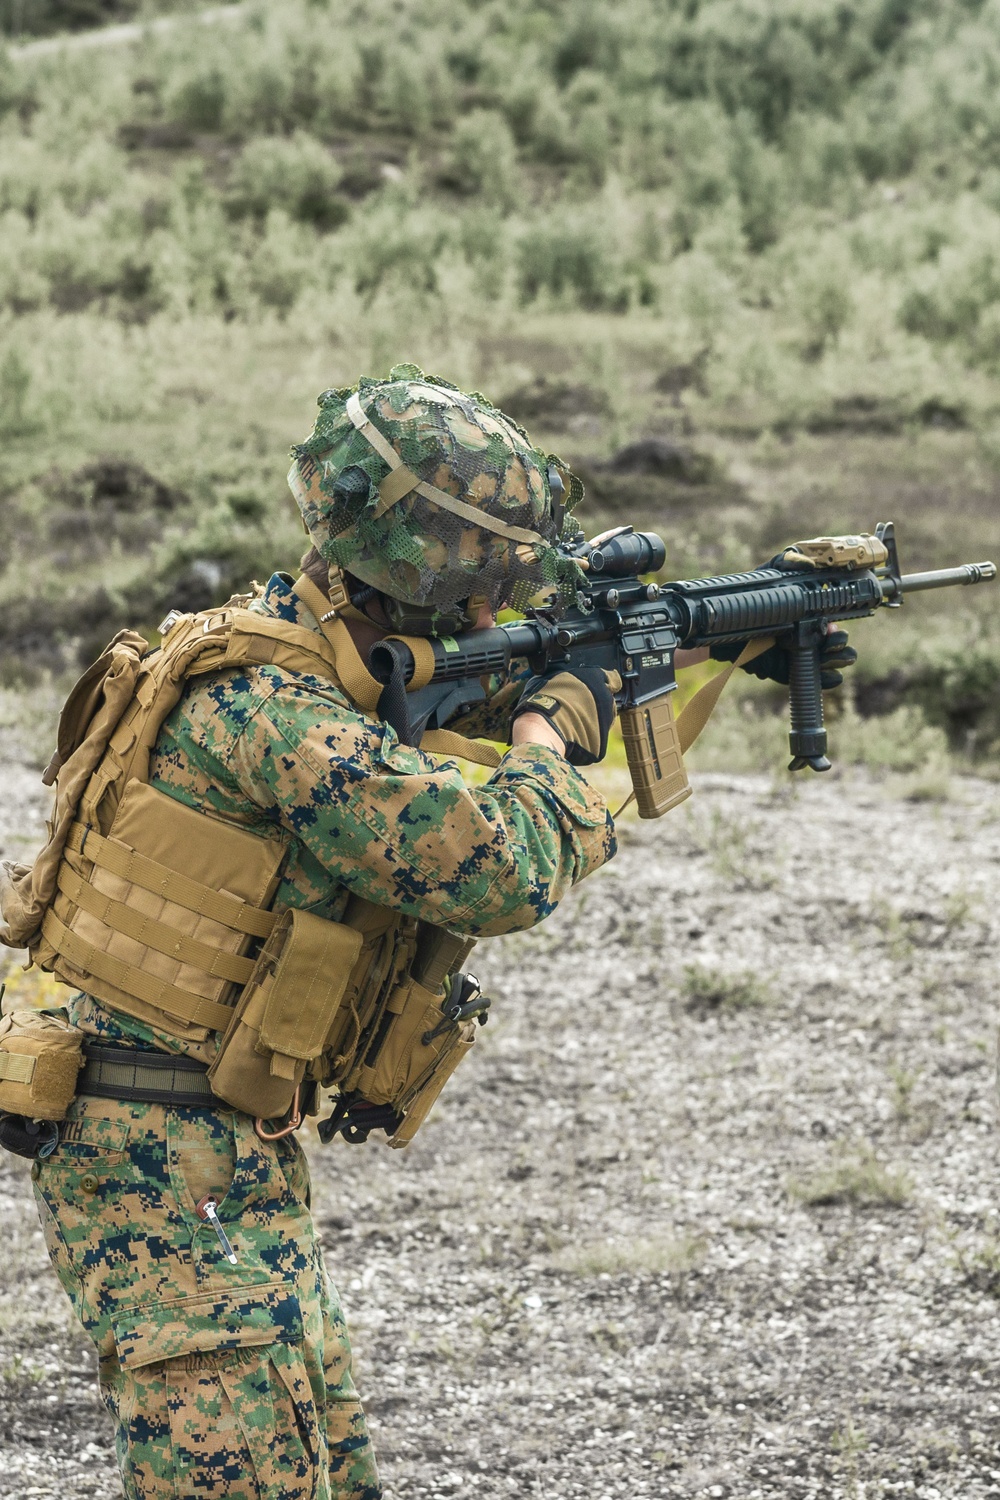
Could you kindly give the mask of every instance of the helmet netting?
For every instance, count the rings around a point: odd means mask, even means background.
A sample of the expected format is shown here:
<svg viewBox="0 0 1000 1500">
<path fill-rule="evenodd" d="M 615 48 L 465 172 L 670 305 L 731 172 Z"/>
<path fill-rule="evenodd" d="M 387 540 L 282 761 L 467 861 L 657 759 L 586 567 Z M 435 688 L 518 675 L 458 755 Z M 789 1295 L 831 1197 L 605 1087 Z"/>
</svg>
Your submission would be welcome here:
<svg viewBox="0 0 1000 1500">
<path fill-rule="evenodd" d="M 509 525 L 539 533 L 540 544 L 517 543 L 474 525 L 413 490 L 378 518 L 379 484 L 391 470 L 345 412 L 353 387 L 327 391 L 319 399 L 320 410 L 311 438 L 294 450 L 289 481 L 315 545 L 325 558 L 394 598 L 445 610 L 471 595 L 483 595 L 494 609 L 510 602 L 520 609 L 543 587 L 572 588 L 581 576 L 573 563 L 556 550 L 557 535 L 547 472 L 551 460 L 532 445 L 523 430 L 478 393 L 467 394 L 408 365 L 394 367 L 387 382 L 362 377 L 356 390 L 364 409 L 404 462 L 420 478 Z M 562 467 L 571 505 L 583 492 L 579 481 Z"/>
</svg>

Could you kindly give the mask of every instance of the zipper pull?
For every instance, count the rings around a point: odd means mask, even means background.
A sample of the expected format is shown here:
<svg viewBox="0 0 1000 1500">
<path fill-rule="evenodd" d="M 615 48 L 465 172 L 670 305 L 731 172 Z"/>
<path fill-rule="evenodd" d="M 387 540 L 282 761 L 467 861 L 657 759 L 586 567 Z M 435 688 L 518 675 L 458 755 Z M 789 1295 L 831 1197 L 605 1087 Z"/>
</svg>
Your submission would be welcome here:
<svg viewBox="0 0 1000 1500">
<path fill-rule="evenodd" d="M 231 1264 L 237 1265 L 237 1256 L 217 1214 L 217 1201 L 210 1195 L 206 1195 L 196 1206 L 196 1211 L 201 1218 L 211 1224 L 215 1231 L 224 1254 Z"/>
</svg>

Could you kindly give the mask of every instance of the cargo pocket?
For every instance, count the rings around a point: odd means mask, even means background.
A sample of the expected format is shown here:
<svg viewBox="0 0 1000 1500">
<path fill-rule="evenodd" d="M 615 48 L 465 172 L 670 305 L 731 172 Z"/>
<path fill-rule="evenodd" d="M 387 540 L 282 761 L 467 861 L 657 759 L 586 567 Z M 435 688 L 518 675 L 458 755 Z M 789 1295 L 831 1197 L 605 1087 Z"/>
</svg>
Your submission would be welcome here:
<svg viewBox="0 0 1000 1500">
<path fill-rule="evenodd" d="M 104 1400 L 116 1424 L 116 1445 L 127 1500 L 174 1500 L 181 1496 L 199 1500 L 313 1500 L 319 1490 L 319 1441 L 315 1408 L 302 1349 L 273 1344 L 178 1356 L 163 1362 L 120 1369 L 103 1387 Z"/>
<path fill-rule="evenodd" d="M 129 1370 L 183 1356 L 223 1351 L 242 1347 L 300 1343 L 304 1333 L 298 1296 L 289 1292 L 283 1281 L 248 1285 L 234 1290 L 205 1292 L 164 1301 L 160 1299 L 115 1310 L 112 1319 L 115 1347 L 119 1364 Z"/>
<path fill-rule="evenodd" d="M 118 1310 L 113 1322 L 117 1359 L 102 1366 L 102 1394 L 117 1427 L 117 1447 L 126 1495 L 140 1500 L 173 1500 L 179 1495 L 215 1500 L 311 1500 L 315 1493 L 319 1450 L 316 1414 L 303 1351 L 303 1321 L 298 1297 L 279 1282 L 138 1305 Z"/>
</svg>

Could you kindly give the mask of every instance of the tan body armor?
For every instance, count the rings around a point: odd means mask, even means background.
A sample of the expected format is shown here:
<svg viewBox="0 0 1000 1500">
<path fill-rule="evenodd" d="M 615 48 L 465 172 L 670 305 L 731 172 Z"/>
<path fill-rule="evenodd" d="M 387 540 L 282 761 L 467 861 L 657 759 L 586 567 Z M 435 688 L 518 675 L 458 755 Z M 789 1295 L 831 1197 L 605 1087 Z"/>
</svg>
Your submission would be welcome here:
<svg viewBox="0 0 1000 1500">
<path fill-rule="evenodd" d="M 0 872 L 0 940 L 28 950 L 32 962 L 111 1007 L 195 1045 L 221 1033 L 222 1040 L 209 1073 L 214 1093 L 237 1109 L 271 1120 L 291 1111 L 308 1085 L 335 1086 L 342 1097 L 389 1108 L 396 1121 L 390 1144 L 407 1145 L 451 1072 L 473 1043 L 475 1023 L 442 1021 L 452 977 L 474 942 L 352 896 L 343 922 L 331 922 L 302 911 L 270 911 L 288 841 L 187 807 L 148 784 L 149 760 L 158 732 L 192 676 L 268 662 L 288 671 L 319 675 L 369 700 L 377 686 L 363 667 L 341 619 L 323 634 L 252 612 L 238 599 L 218 611 L 174 618 L 158 652 L 133 633 L 122 632 L 77 685 L 60 715 L 59 746 L 45 778 L 57 786 L 48 842 L 32 867 L 5 865 Z M 305 578 L 294 585 L 314 612 L 326 601 Z M 443 735 L 449 750 L 461 747 L 459 736 Z"/>
</svg>

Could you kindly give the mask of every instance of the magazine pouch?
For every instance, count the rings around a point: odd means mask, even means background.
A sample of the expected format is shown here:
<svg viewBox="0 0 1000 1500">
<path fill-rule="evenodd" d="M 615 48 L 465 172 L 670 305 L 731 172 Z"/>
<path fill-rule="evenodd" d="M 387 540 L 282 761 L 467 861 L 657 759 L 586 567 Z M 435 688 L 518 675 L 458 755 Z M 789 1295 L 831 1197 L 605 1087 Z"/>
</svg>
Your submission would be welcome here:
<svg viewBox="0 0 1000 1500">
<path fill-rule="evenodd" d="M 307 1065 L 322 1055 L 331 1039 L 344 1029 L 340 1012 L 362 947 L 362 934 L 354 928 L 298 910 L 285 911 L 259 955 L 209 1072 L 214 1093 L 238 1110 L 263 1119 L 277 1119 L 287 1113 L 306 1074 Z"/>
</svg>

